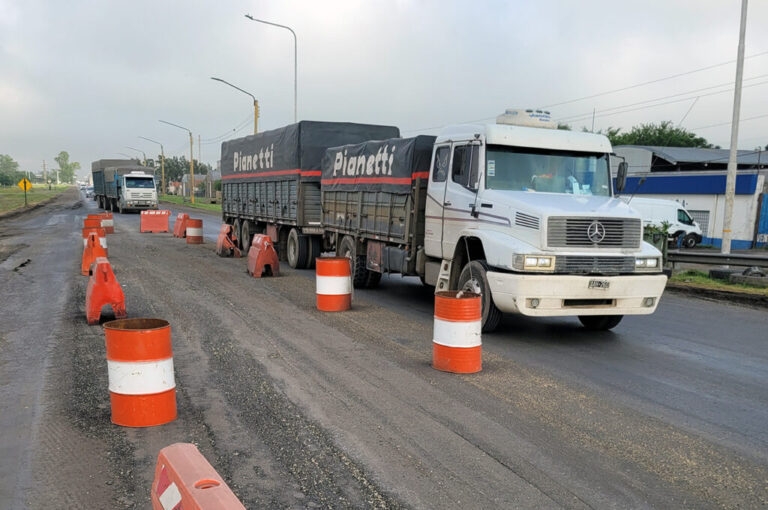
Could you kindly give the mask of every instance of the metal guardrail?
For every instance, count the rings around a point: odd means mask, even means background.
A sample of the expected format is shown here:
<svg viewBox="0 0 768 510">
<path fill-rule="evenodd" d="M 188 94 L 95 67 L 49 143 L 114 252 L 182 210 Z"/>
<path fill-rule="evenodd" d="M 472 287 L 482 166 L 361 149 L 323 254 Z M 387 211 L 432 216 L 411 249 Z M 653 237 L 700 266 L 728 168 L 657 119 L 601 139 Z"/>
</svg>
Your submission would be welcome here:
<svg viewBox="0 0 768 510">
<path fill-rule="evenodd" d="M 711 253 L 695 251 L 690 251 L 670 250 L 667 254 L 667 261 L 673 264 L 678 263 L 691 263 L 707 265 L 724 265 L 744 267 L 755 267 L 768 268 L 768 254 L 762 255 L 731 253 L 732 254 Z"/>
</svg>

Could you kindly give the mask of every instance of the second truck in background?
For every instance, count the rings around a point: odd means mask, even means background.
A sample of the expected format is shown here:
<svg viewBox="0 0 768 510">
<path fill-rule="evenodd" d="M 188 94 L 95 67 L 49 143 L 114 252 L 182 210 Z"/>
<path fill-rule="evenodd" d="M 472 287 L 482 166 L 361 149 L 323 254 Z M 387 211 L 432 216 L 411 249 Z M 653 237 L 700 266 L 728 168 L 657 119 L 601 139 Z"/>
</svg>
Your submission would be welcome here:
<svg viewBox="0 0 768 510">
<path fill-rule="evenodd" d="M 92 162 L 92 173 L 94 189 L 94 199 L 102 209 L 121 213 L 129 211 L 154 209 L 158 209 L 158 199 L 155 181 L 152 168 L 139 165 L 137 160 L 100 160 Z"/>
</svg>

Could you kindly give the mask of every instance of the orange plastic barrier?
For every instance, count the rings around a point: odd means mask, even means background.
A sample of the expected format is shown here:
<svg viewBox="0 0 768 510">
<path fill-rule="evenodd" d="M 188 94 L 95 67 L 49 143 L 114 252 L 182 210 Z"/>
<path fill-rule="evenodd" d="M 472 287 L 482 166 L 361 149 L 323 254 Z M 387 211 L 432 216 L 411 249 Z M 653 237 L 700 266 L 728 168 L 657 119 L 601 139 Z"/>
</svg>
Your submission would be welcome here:
<svg viewBox="0 0 768 510">
<path fill-rule="evenodd" d="M 230 257 L 241 258 L 241 253 L 236 244 L 236 237 L 232 225 L 226 224 L 222 224 L 217 240 L 216 253 L 222 257 Z"/>
<path fill-rule="evenodd" d="M 272 240 L 268 235 L 258 234 L 254 236 L 251 247 L 248 254 L 248 265 L 247 272 L 257 279 L 264 275 L 269 276 L 279 276 L 279 260 Z"/>
<path fill-rule="evenodd" d="M 189 215 L 185 213 L 179 213 L 176 218 L 173 228 L 173 236 L 179 238 L 184 238 L 186 235 L 186 222 L 189 218 Z"/>
<path fill-rule="evenodd" d="M 108 257 L 108 248 L 106 231 L 102 228 L 98 227 L 89 227 L 87 228 L 83 228 L 82 231 L 83 246 L 85 247 L 87 244 L 88 237 L 91 232 L 95 232 L 99 238 L 99 242 L 105 253 Z"/>
<path fill-rule="evenodd" d="M 140 233 L 146 233 L 169 232 L 169 228 L 170 210 L 148 210 L 144 211 L 141 211 L 140 226 Z"/>
<path fill-rule="evenodd" d="M 435 305 L 433 335 L 433 368 L 443 371 L 455 373 L 473 373 L 481 371 L 482 367 L 481 337 L 482 319 L 482 302 L 481 295 L 469 292 L 443 291 L 435 294 Z"/>
<path fill-rule="evenodd" d="M 111 321 L 104 324 L 112 423 L 128 427 L 145 427 L 161 425 L 175 420 L 177 416 L 174 372 L 171 339 L 171 329 L 168 322 L 160 319 L 135 318 Z"/>
<path fill-rule="evenodd" d="M 242 504 L 212 466 L 192 443 L 176 443 L 162 449 L 159 453 L 151 493 L 153 510 L 246 510 Z"/>
<path fill-rule="evenodd" d="M 100 215 L 101 217 L 101 225 L 105 230 L 107 234 L 113 234 L 114 230 L 113 213 L 109 212 L 105 212 Z"/>
<path fill-rule="evenodd" d="M 186 221 L 186 244 L 203 244 L 203 221 L 200 219 L 196 219 L 188 218 Z"/>
<path fill-rule="evenodd" d="M 352 292 L 352 287 L 350 261 L 347 257 L 321 257 L 316 259 L 316 287 L 317 309 L 323 311 L 343 311 L 351 308 Z"/>
<path fill-rule="evenodd" d="M 84 228 L 102 228 L 101 222 L 101 218 L 97 215 L 88 215 L 84 220 Z"/>
<path fill-rule="evenodd" d="M 91 266 L 97 257 L 105 257 L 107 256 L 100 244 L 98 234 L 92 231 L 89 235 L 83 254 L 81 265 L 81 274 L 87 276 L 89 275 Z"/>
<path fill-rule="evenodd" d="M 86 293 L 86 316 L 89 324 L 98 324 L 101 314 L 102 308 L 106 305 L 110 305 L 114 312 L 115 318 L 125 318 L 127 315 L 126 311 L 124 294 L 120 286 L 115 277 L 110 264 L 107 258 L 101 257 L 95 259 L 92 265 L 92 273 L 88 285 Z"/>
</svg>

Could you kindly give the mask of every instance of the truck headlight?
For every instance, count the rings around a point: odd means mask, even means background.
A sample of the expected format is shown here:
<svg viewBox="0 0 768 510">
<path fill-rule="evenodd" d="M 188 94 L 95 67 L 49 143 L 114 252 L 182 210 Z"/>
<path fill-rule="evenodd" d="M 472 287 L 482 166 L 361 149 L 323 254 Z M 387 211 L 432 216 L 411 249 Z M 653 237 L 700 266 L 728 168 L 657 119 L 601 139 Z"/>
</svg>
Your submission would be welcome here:
<svg viewBox="0 0 768 510">
<path fill-rule="evenodd" d="M 636 258 L 635 262 L 635 266 L 636 270 L 656 270 L 659 266 L 659 259 L 656 257 L 651 257 L 649 258 Z"/>
<path fill-rule="evenodd" d="M 513 262 L 513 266 L 516 270 L 527 271 L 553 271 L 555 264 L 555 257 L 551 256 L 529 255 L 515 255 Z"/>
</svg>

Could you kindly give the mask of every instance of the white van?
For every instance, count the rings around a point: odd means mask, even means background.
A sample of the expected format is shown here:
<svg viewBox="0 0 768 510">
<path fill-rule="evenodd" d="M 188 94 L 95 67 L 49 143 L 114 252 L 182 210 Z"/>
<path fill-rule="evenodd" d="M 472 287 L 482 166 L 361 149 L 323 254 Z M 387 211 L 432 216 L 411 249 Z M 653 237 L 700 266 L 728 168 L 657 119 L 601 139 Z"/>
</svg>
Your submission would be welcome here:
<svg viewBox="0 0 768 510">
<path fill-rule="evenodd" d="M 693 219 L 689 212 L 678 202 L 672 200 L 622 197 L 631 208 L 640 213 L 645 226 L 651 225 L 661 227 L 663 222 L 669 223 L 669 233 L 671 239 L 682 239 L 682 246 L 686 248 L 692 248 L 702 241 L 702 231 L 700 227 Z"/>
</svg>

